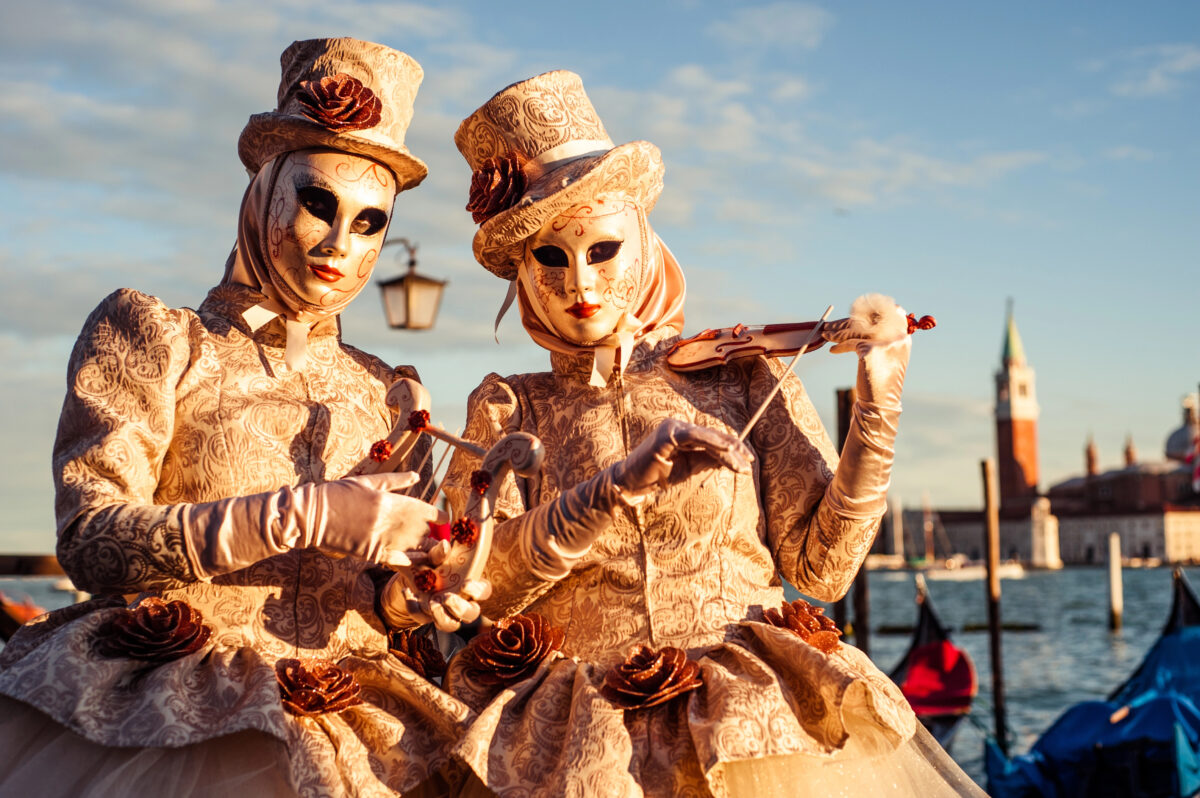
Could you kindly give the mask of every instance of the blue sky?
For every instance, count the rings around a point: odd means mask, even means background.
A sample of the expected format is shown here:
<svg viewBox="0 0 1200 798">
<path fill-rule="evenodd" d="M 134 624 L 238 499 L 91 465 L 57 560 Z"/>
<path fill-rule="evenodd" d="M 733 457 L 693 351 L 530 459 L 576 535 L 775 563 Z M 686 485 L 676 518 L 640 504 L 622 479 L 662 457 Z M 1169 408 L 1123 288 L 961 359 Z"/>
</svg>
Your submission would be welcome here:
<svg viewBox="0 0 1200 798">
<path fill-rule="evenodd" d="M 1193 3 L 733 3 L 680 0 L 586 6 L 558 3 L 257 2 L 46 1 L 7 6 L 0 37 L 5 86 L 0 91 L 0 258 L 9 288 L 0 295 L 0 431 L 5 448 L 0 483 L 0 551 L 51 551 L 54 542 L 49 458 L 70 347 L 86 314 L 107 292 L 126 285 L 193 308 L 220 276 L 246 180 L 234 146 L 248 115 L 273 108 L 280 52 L 294 39 L 350 34 L 409 52 L 426 70 L 407 144 L 431 169 L 426 183 L 399 198 L 391 234 L 417 240 L 422 271 L 451 280 L 437 329 L 427 334 L 386 330 L 377 297 L 365 293 L 344 316 L 345 339 L 396 363 L 415 363 L 435 397 L 435 417 L 451 430 L 461 426 L 467 394 L 485 373 L 543 370 L 549 361 L 511 317 L 493 343 L 490 326 L 505 286 L 473 262 L 465 203 L 470 174 L 451 141 L 457 123 L 502 86 L 552 68 L 578 71 L 613 140 L 650 139 L 663 150 L 667 188 L 650 219 L 688 275 L 687 332 L 707 327 L 813 319 L 830 303 L 841 314 L 861 292 L 888 292 L 913 312 L 938 316 L 939 327 L 917 339 L 908 378 L 893 487 L 905 504 L 978 505 L 978 460 L 993 453 L 992 393 L 1008 296 L 1038 380 L 1042 487 L 1081 471 L 1086 437 L 1095 435 L 1103 467 L 1117 467 L 1128 434 L 1144 460 L 1161 459 L 1163 440 L 1180 422 L 1180 399 L 1200 381 L 1196 323 L 1200 292 L 1200 5 Z M 836 388 L 854 383 L 854 359 L 821 353 L 801 361 L 801 374 L 829 426 Z M 377 276 L 391 277 L 401 266 L 383 258 Z"/>
</svg>

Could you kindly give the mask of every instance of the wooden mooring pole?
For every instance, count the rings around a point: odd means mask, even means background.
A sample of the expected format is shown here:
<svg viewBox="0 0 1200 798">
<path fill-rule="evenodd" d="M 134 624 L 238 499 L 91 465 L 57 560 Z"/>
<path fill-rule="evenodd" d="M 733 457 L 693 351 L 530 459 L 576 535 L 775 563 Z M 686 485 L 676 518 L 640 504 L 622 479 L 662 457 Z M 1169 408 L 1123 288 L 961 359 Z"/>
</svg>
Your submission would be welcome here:
<svg viewBox="0 0 1200 798">
<path fill-rule="evenodd" d="M 992 674 L 993 702 L 996 741 L 1001 750 L 1007 755 L 1008 745 L 1006 730 L 1006 712 L 1003 681 L 1003 670 L 1001 640 L 1001 615 L 1000 608 L 1001 590 L 999 574 L 999 555 L 1000 551 L 998 493 L 995 463 L 989 458 L 981 461 L 985 511 L 984 538 L 986 557 L 986 575 L 990 658 Z"/>
<path fill-rule="evenodd" d="M 1119 533 L 1113 532 L 1109 534 L 1108 559 L 1108 579 L 1110 606 L 1109 610 L 1109 630 L 1115 632 L 1122 628 L 1123 604 L 1122 561 L 1120 537 Z"/>
</svg>

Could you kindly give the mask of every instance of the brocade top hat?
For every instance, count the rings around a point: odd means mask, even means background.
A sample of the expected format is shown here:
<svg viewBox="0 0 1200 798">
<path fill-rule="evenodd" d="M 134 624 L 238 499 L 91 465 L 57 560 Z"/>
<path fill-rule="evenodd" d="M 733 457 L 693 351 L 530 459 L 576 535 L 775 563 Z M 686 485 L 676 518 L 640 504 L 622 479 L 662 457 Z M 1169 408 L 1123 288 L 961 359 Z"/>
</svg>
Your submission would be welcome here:
<svg viewBox="0 0 1200 798">
<path fill-rule="evenodd" d="M 513 280 L 523 256 L 523 242 L 564 210 L 598 196 L 613 194 L 628 197 L 649 213 L 661 192 L 664 168 L 659 149 L 647 141 L 635 141 L 615 147 L 586 94 L 579 76 L 569 71 L 553 71 L 513 84 L 502 90 L 460 124 L 454 141 L 473 171 L 468 209 L 480 227 L 473 240 L 474 256 L 483 266 L 504 279 Z"/>
<path fill-rule="evenodd" d="M 418 185 L 428 173 L 424 162 L 411 155 L 404 145 L 404 136 L 411 121 L 414 100 L 424 72 L 418 63 L 406 54 L 378 44 L 347 38 L 296 41 L 281 54 L 282 75 L 276 110 L 251 116 L 238 141 L 239 158 L 253 172 L 281 153 L 313 147 L 327 147 L 371 158 L 389 167 L 395 173 L 400 191 Z"/>
</svg>

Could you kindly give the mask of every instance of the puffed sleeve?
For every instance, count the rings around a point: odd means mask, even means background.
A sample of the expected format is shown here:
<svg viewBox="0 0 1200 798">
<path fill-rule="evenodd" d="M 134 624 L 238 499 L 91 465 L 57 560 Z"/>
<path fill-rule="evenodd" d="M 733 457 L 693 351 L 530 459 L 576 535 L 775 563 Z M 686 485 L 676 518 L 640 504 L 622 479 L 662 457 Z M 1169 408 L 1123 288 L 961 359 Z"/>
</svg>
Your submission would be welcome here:
<svg viewBox="0 0 1200 798">
<path fill-rule="evenodd" d="M 782 576 L 803 593 L 823 601 L 836 600 L 845 594 L 869 551 L 883 514 L 853 518 L 838 512 L 826 497 L 839 462 L 836 451 L 800 380 L 788 372 L 781 390 L 752 431 L 749 440 L 758 458 L 762 505 L 766 518 L 767 541 Z M 749 408 L 753 411 L 769 393 L 785 368 L 778 360 L 755 359 L 750 368 Z"/>
<path fill-rule="evenodd" d="M 68 367 L 67 390 L 53 452 L 53 468 L 56 487 L 57 557 L 78 588 L 95 593 L 128 593 L 148 589 L 175 587 L 197 580 L 185 551 L 177 507 L 155 505 L 154 497 L 161 466 L 174 429 L 176 387 L 192 360 L 189 328 L 199 320 L 139 292 L 122 288 L 105 299 L 88 318 L 73 350 Z"/>
<path fill-rule="evenodd" d="M 520 542 L 520 517 L 532 504 L 529 497 L 536 491 L 530 480 L 516 477 L 510 471 L 498 493 L 492 549 L 484 575 L 493 585 L 492 597 L 480 603 L 483 613 L 494 618 L 504 617 L 522 609 L 555 584 L 535 576 L 528 561 L 528 553 Z M 513 385 L 495 373 L 488 375 L 469 397 L 464 438 L 488 449 L 506 434 L 521 430 L 522 408 Z M 444 482 L 452 517 L 460 516 L 467 501 L 471 474 L 480 464 L 470 453 L 459 451 L 453 457 Z"/>
</svg>

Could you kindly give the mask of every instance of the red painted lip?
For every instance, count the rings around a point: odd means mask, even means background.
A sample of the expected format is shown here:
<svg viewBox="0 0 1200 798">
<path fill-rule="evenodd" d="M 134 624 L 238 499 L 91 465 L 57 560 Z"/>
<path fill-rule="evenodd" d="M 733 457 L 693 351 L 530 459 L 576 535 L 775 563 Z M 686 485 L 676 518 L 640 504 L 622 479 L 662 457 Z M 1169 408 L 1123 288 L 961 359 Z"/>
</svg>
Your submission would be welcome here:
<svg viewBox="0 0 1200 798">
<path fill-rule="evenodd" d="M 566 310 L 567 313 L 578 319 L 587 319 L 592 317 L 601 309 L 601 305 L 578 302 Z"/>
<path fill-rule="evenodd" d="M 327 282 L 335 282 L 341 279 L 345 275 L 337 269 L 328 265 L 309 264 L 309 269 L 317 278 Z"/>
</svg>

